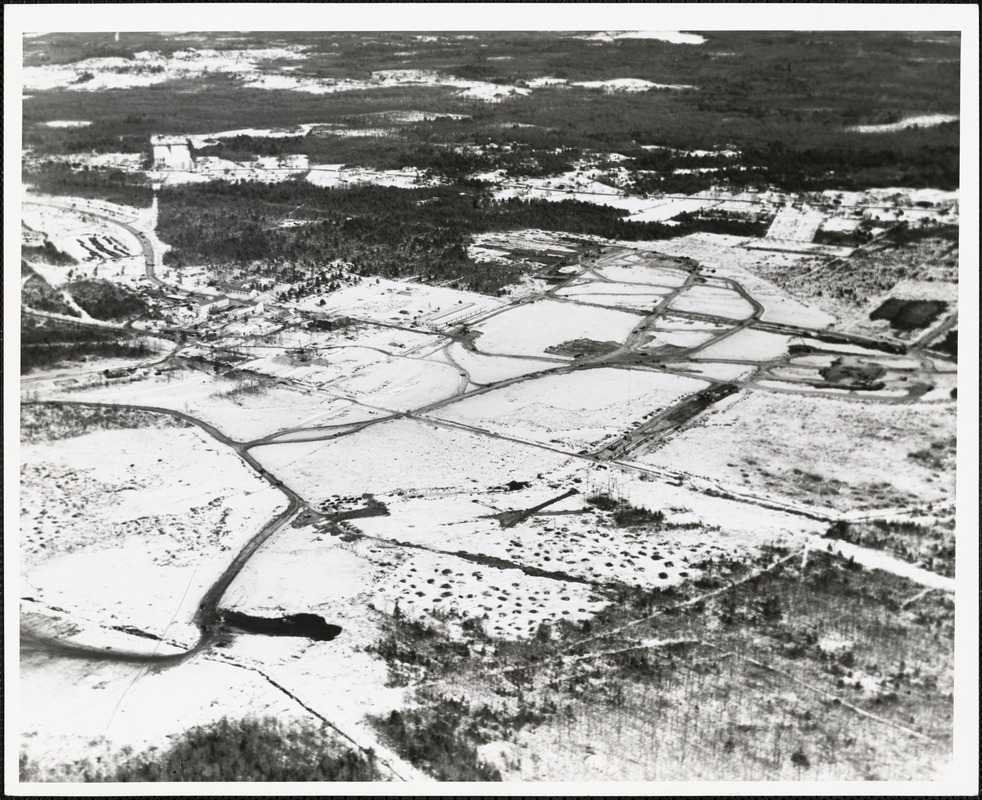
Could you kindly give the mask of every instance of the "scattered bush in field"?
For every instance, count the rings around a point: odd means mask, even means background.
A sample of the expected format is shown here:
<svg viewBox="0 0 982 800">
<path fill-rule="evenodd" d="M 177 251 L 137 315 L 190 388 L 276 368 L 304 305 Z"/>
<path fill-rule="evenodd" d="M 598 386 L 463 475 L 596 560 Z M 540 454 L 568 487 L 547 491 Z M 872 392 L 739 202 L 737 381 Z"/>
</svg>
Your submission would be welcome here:
<svg viewBox="0 0 982 800">
<path fill-rule="evenodd" d="M 664 514 L 660 511 L 652 511 L 646 508 L 634 506 L 623 502 L 613 513 L 612 518 L 615 523 L 620 527 L 626 527 L 651 524 L 659 527 L 664 521 Z"/>
<path fill-rule="evenodd" d="M 604 511 L 611 511 L 618 507 L 619 501 L 608 494 L 602 493 L 598 493 L 590 495 L 586 499 L 587 502 L 597 508 Z"/>
<path fill-rule="evenodd" d="M 276 380 L 270 376 L 237 369 L 230 369 L 219 375 L 221 379 L 232 384 L 232 388 L 217 391 L 213 393 L 213 397 L 233 400 L 243 396 L 262 396 L 276 385 Z"/>
<path fill-rule="evenodd" d="M 587 502 L 600 510 L 611 512 L 611 520 L 619 527 L 629 527 L 641 525 L 653 525 L 659 527 L 664 523 L 664 513 L 660 511 L 652 511 L 646 508 L 633 505 L 622 499 L 616 499 L 605 493 L 596 493 L 586 498 Z"/>
</svg>

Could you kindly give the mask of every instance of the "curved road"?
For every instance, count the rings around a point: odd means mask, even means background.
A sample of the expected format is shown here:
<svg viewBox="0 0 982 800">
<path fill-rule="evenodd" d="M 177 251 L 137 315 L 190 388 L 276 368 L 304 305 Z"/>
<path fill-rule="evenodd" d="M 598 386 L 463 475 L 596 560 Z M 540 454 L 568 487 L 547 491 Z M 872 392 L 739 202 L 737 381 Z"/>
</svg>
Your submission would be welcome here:
<svg viewBox="0 0 982 800">
<path fill-rule="evenodd" d="M 230 447 L 265 480 L 288 496 L 288 507 L 272 519 L 239 551 L 222 574 L 201 598 L 193 619 L 200 632 L 199 641 L 189 650 L 174 654 L 151 654 L 109 650 L 71 644 L 22 630 L 21 641 L 33 649 L 43 649 L 60 655 L 82 658 L 97 658 L 101 660 L 164 664 L 180 663 L 213 644 L 218 633 L 219 604 L 228 587 L 255 552 L 302 509 L 309 510 L 308 506 L 295 492 L 275 478 L 248 453 L 246 447 L 228 437 L 213 426 L 185 413 L 160 407 L 92 402 L 56 401 L 29 401 L 25 405 L 75 406 L 99 408 L 113 408 L 169 415 L 186 421 L 200 428 L 221 443 Z"/>
</svg>

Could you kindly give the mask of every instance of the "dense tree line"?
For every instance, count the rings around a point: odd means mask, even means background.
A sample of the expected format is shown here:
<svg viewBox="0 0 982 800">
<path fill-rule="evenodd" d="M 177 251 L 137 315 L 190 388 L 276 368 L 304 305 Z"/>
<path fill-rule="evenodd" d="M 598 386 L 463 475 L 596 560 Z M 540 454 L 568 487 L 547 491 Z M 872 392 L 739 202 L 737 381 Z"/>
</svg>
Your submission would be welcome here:
<svg viewBox="0 0 982 800">
<path fill-rule="evenodd" d="M 396 169 L 412 167 L 452 182 L 461 181 L 476 173 L 500 170 L 513 177 L 543 177 L 571 170 L 580 153 L 577 148 L 539 147 L 523 142 L 516 142 L 505 136 L 479 137 L 484 143 L 479 149 L 474 141 L 467 146 L 452 146 L 396 137 L 345 137 L 313 132 L 303 136 L 271 137 L 244 135 L 222 138 L 214 144 L 194 150 L 194 156 L 215 157 L 239 163 L 251 161 L 258 157 L 281 157 L 291 155 L 307 155 L 312 163 L 335 163 L 379 169 Z"/>
<path fill-rule="evenodd" d="M 499 770 L 480 759 L 474 743 L 485 743 L 487 739 L 482 730 L 482 719 L 471 716 L 467 702 L 450 698 L 440 698 L 433 707 L 392 712 L 376 722 L 379 729 L 389 738 L 400 755 L 442 781 L 498 781 L 502 779 Z"/>
<path fill-rule="evenodd" d="M 34 187 L 41 194 L 66 195 L 95 199 L 136 207 L 150 207 L 153 199 L 153 190 L 144 179 L 115 170 L 90 169 L 86 167 L 77 169 L 66 163 L 49 161 L 34 164 L 24 169 L 22 176 L 23 183 Z"/>
<path fill-rule="evenodd" d="M 63 362 L 79 360 L 92 356 L 104 358 L 146 358 L 155 352 L 142 340 L 120 331 L 100 329 L 47 320 L 40 321 L 28 315 L 21 315 L 21 374 L 50 367 Z"/>
<path fill-rule="evenodd" d="M 194 727 L 174 739 L 174 743 L 162 750 L 154 748 L 136 755 L 129 755 L 129 748 L 124 748 L 122 763 L 110 766 L 83 761 L 55 771 L 65 773 L 61 780 L 128 783 L 135 782 L 362 782 L 383 780 L 372 752 L 363 753 L 343 745 L 324 728 L 310 723 L 288 725 L 268 717 L 263 719 L 230 720 L 225 718 L 213 723 Z M 37 764 L 22 756 L 20 760 L 20 778 L 24 781 L 59 779 L 45 774 Z"/>
</svg>

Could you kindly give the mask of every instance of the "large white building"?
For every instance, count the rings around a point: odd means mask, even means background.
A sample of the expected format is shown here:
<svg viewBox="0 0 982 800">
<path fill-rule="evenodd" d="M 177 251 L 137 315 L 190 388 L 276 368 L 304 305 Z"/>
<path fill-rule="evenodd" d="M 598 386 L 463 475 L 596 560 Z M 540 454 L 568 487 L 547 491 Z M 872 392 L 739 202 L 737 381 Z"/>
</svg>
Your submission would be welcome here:
<svg viewBox="0 0 982 800">
<path fill-rule="evenodd" d="M 162 136 L 152 136 L 151 141 L 155 169 L 184 170 L 193 170 L 194 162 L 191 156 L 189 143 L 187 138 Z"/>
</svg>

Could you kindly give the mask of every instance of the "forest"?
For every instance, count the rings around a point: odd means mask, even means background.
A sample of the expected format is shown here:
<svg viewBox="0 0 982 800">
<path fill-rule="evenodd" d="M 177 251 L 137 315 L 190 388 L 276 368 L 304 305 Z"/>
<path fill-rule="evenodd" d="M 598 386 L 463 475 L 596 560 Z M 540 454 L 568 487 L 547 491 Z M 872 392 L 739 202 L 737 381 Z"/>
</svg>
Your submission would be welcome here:
<svg viewBox="0 0 982 800">
<path fill-rule="evenodd" d="M 367 86 L 323 97 L 300 91 L 272 92 L 245 86 L 241 75 L 217 71 L 148 86 L 85 94 L 69 90 L 38 90 L 24 102 L 24 146 L 38 155 L 92 152 L 146 152 L 149 136 L 319 123 L 342 129 L 379 128 L 381 136 L 310 135 L 305 137 L 227 140 L 201 152 L 238 160 L 251 156 L 306 152 L 315 163 L 346 163 L 385 168 L 417 166 L 453 179 L 491 165 L 516 176 L 554 174 L 585 152 L 619 153 L 631 159 L 637 172 L 656 170 L 661 180 L 637 177 L 653 190 L 684 191 L 709 179 L 701 176 L 673 176 L 670 168 L 695 168 L 681 154 L 657 167 L 639 146 L 655 144 L 678 149 L 733 149 L 742 154 L 730 163 L 699 164 L 723 168 L 720 180 L 771 185 L 790 191 L 834 187 L 903 185 L 954 188 L 958 180 L 959 123 L 877 134 L 852 132 L 850 125 L 891 123 L 918 113 L 959 114 L 960 43 L 958 34 L 894 32 L 708 31 L 705 44 L 689 48 L 646 38 L 598 42 L 574 35 L 499 31 L 466 37 L 448 34 L 423 38 L 411 33 L 360 34 L 312 32 L 208 36 L 214 49 L 304 46 L 303 59 L 269 59 L 261 68 L 321 80 L 357 79 Z M 411 46 L 411 68 L 519 87 L 542 75 L 573 82 L 630 78 L 695 88 L 627 93 L 566 85 L 544 87 L 493 104 L 458 96 L 449 86 L 370 86 L 377 71 L 408 68 L 404 53 Z M 26 41 L 25 64 L 72 63 L 109 53 L 126 59 L 142 49 L 170 53 L 193 45 L 179 34 L 130 34 L 115 42 L 110 35 L 54 35 Z M 93 124 L 80 128 L 49 128 L 45 122 L 82 116 Z M 429 121 L 397 122 L 399 112 L 431 115 Z M 512 151 L 487 156 L 489 144 L 511 146 Z M 482 154 L 460 154 L 461 146 L 482 148 Z"/>
<path fill-rule="evenodd" d="M 444 283 L 492 295 L 515 281 L 522 268 L 489 268 L 473 261 L 466 253 L 471 235 L 483 232 L 533 228 L 627 240 L 668 238 L 699 231 L 761 236 L 767 224 L 734 218 L 686 215 L 674 226 L 653 222 L 630 222 L 621 210 L 578 201 L 510 200 L 499 202 L 485 201 L 477 190 L 462 191 L 460 186 L 408 190 L 370 186 L 327 190 L 299 180 L 270 185 L 252 182 L 216 182 L 164 188 L 159 193 L 158 234 L 171 248 L 164 262 L 176 268 L 194 263 L 311 262 L 324 269 L 335 260 L 350 262 L 358 274 L 394 278 L 412 276 L 424 283 Z M 287 228 L 277 226 L 288 214 L 307 223 Z"/>
</svg>

